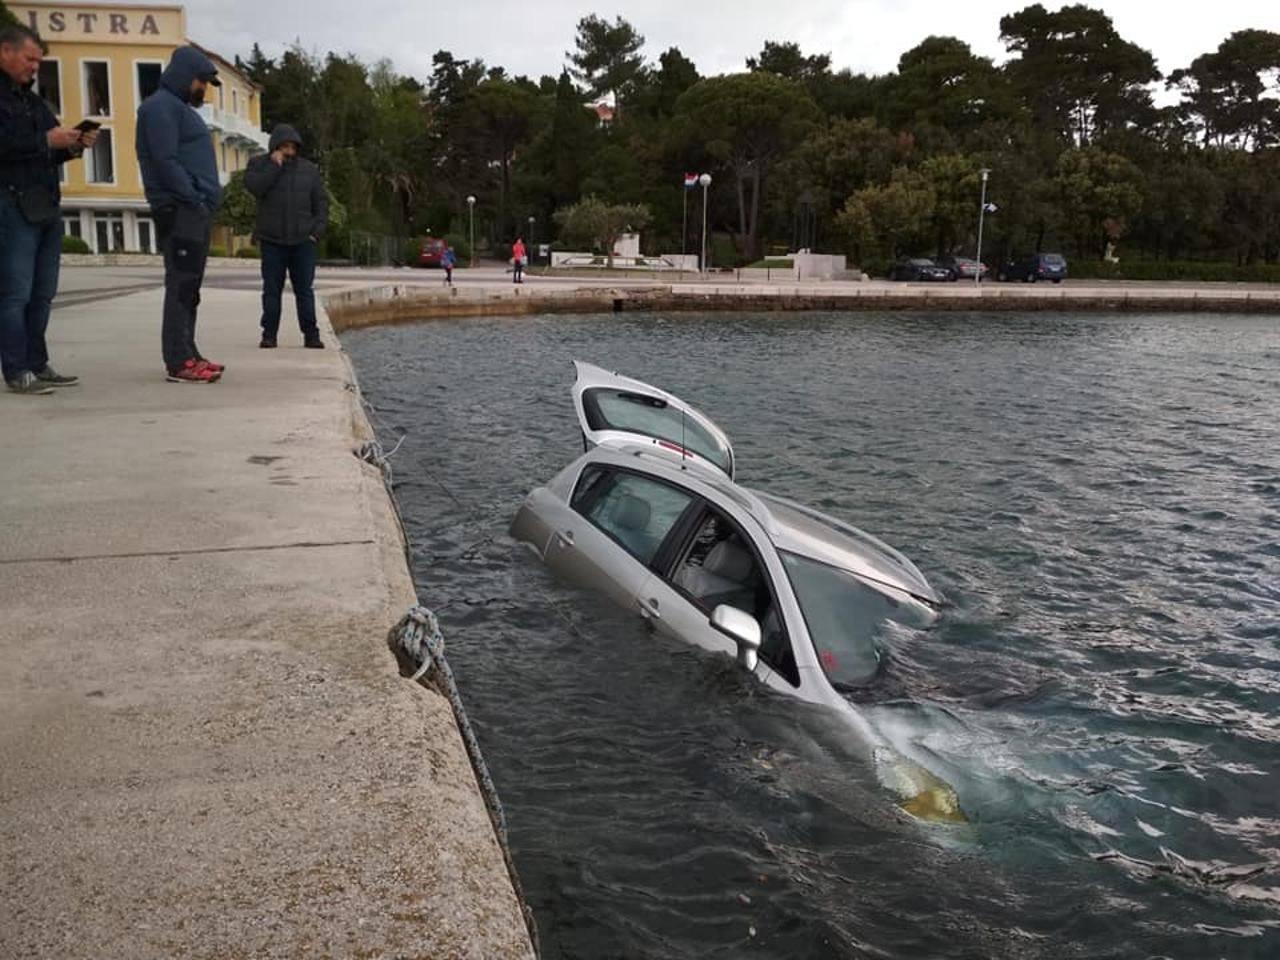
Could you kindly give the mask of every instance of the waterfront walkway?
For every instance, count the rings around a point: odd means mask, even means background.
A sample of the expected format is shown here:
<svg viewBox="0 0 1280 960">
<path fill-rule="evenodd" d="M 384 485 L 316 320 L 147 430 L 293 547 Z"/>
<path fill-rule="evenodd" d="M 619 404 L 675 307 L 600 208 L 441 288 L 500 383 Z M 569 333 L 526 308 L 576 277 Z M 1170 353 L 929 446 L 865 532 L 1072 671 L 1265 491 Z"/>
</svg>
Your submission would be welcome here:
<svg viewBox="0 0 1280 960">
<path fill-rule="evenodd" d="M 385 634 L 415 599 L 392 508 L 377 471 L 353 455 L 368 430 L 344 356 L 326 328 L 327 351 L 302 350 L 291 313 L 285 317 L 279 350 L 257 350 L 257 293 L 214 280 L 205 291 L 200 332 L 202 350 L 229 366 L 222 384 L 166 384 L 160 362 L 158 270 L 68 270 L 49 336 L 56 366 L 82 376 L 82 385 L 42 398 L 0 393 L 0 883 L 0 956 L 8 958 L 334 957 L 531 958 L 525 921 L 445 698 L 400 676 Z"/>
</svg>

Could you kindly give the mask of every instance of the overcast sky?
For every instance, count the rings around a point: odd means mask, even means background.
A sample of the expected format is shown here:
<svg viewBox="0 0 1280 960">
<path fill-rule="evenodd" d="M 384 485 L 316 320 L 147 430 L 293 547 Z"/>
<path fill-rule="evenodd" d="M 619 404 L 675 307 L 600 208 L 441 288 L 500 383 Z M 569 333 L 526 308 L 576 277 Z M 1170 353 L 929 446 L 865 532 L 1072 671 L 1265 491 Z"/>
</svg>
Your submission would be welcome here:
<svg viewBox="0 0 1280 960">
<path fill-rule="evenodd" d="M 899 55 L 930 34 L 958 36 L 979 53 L 1000 59 L 1005 52 L 998 39 L 1000 17 L 1030 4 L 1024 0 L 726 0 L 709 4 L 690 0 L 647 0 L 627 5 L 559 0 L 445 0 L 441 2 L 384 0 L 186 0 L 191 38 L 227 57 L 247 53 L 256 40 L 270 57 L 297 41 L 312 52 L 351 52 L 367 60 L 389 56 L 399 71 L 425 80 L 435 51 L 445 48 L 461 59 L 478 59 L 533 78 L 560 72 L 580 18 L 592 12 L 611 20 L 621 13 L 645 38 L 644 54 L 651 60 L 675 45 L 706 75 L 743 69 L 745 58 L 758 52 L 766 40 L 798 42 L 805 53 L 830 53 L 834 68 L 881 73 L 894 69 Z M 1222 0 L 1184 5 L 1166 0 L 1097 0 L 1089 5 L 1107 10 L 1122 37 L 1151 50 L 1165 74 L 1217 46 L 1230 32 L 1248 27 L 1280 31 L 1280 0 Z M 1047 0 L 1045 7 L 1056 10 L 1064 3 Z"/>
</svg>

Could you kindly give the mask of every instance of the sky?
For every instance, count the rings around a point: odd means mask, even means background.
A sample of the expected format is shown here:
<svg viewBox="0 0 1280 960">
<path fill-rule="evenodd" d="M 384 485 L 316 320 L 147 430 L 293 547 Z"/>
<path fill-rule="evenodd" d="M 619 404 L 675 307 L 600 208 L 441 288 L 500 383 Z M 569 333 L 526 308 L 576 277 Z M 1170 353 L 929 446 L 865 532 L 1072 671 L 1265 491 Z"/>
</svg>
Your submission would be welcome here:
<svg viewBox="0 0 1280 960">
<path fill-rule="evenodd" d="M 366 62 L 389 57 L 399 72 L 426 79 L 434 52 L 445 48 L 461 59 L 483 59 L 487 64 L 504 66 L 510 74 L 559 75 L 581 17 L 593 13 L 611 20 L 621 14 L 647 39 L 642 52 L 652 61 L 675 45 L 706 75 L 743 70 L 745 59 L 759 52 L 766 40 L 797 42 L 806 54 L 830 53 L 833 68 L 875 73 L 893 71 L 900 55 L 930 34 L 958 36 L 980 54 L 1002 60 L 1005 52 L 999 41 L 999 18 L 1029 5 L 1028 0 L 740 0 L 699 3 L 695 0 L 650 0 L 625 7 L 574 0 L 447 0 L 443 3 L 376 0 L 187 0 L 188 31 L 193 39 L 228 58 L 247 53 L 256 40 L 270 57 L 296 42 L 311 52 L 354 53 Z M 1280 0 L 1219 0 L 1210 4 L 1180 4 L 1164 0 L 1095 0 L 1088 4 L 1108 12 L 1121 36 L 1153 52 L 1163 73 L 1188 65 L 1197 55 L 1214 49 L 1231 32 L 1249 27 L 1280 32 Z M 1064 3 L 1040 0 L 1049 10 Z"/>
</svg>

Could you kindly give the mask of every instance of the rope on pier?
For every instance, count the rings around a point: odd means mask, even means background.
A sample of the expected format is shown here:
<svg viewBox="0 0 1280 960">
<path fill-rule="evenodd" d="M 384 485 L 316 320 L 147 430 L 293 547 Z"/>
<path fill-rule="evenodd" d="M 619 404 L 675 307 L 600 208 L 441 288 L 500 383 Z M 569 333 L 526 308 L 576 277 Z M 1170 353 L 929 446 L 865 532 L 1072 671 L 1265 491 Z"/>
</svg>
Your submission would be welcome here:
<svg viewBox="0 0 1280 960">
<path fill-rule="evenodd" d="M 537 927 L 520 882 L 510 851 L 505 813 L 445 654 L 445 642 L 435 612 L 416 603 L 388 633 L 388 642 L 394 652 L 416 668 L 410 680 L 434 686 L 449 701 L 471 765 L 482 795 L 528 930 L 535 956 L 541 956 Z M 403 435 L 390 453 L 384 453 L 377 438 L 364 443 L 356 452 L 357 457 L 379 468 L 400 530 L 408 568 L 412 572 L 413 562 L 409 540 L 393 489 L 393 472 L 390 459 L 405 441 Z"/>
</svg>

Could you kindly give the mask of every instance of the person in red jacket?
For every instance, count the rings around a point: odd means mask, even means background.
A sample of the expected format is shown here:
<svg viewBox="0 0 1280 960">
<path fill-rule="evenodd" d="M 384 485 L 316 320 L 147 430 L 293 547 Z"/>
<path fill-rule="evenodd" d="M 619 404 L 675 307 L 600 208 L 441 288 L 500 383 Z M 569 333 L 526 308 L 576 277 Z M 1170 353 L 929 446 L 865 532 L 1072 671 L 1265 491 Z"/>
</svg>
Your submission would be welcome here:
<svg viewBox="0 0 1280 960">
<path fill-rule="evenodd" d="M 518 284 L 523 284 L 523 269 L 527 261 L 527 252 L 522 237 L 517 237 L 512 247 L 513 283 Z"/>
</svg>

